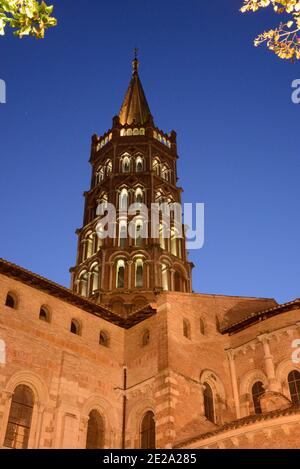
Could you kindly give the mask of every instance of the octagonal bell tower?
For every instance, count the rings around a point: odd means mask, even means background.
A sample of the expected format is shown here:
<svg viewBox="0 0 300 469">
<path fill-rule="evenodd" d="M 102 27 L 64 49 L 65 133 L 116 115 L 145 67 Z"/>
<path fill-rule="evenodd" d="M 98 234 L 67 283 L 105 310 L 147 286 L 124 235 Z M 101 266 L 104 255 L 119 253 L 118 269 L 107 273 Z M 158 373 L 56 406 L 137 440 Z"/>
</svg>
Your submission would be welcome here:
<svg viewBox="0 0 300 469">
<path fill-rule="evenodd" d="M 154 301 L 156 295 L 165 290 L 185 292 L 192 292 L 191 264 L 187 258 L 184 230 L 182 229 L 182 237 L 178 237 L 178 223 L 176 228 L 174 218 L 174 212 L 170 211 L 168 236 L 163 228 L 163 212 L 159 216 L 157 235 L 153 236 L 153 229 L 150 211 L 152 204 L 163 203 L 165 207 L 176 203 L 181 204 L 182 189 L 177 186 L 177 147 L 175 130 L 167 134 L 155 126 L 139 75 L 139 62 L 136 56 L 133 61 L 132 77 L 118 116 L 113 117 L 112 128 L 102 136 L 93 135 L 90 161 L 92 168 L 91 188 L 85 194 L 85 203 L 83 227 L 77 231 L 78 245 L 76 266 L 71 269 L 72 277 L 72 289 L 79 294 L 107 306 L 120 315 L 127 315 L 145 305 Z M 115 236 L 102 239 L 96 234 L 101 217 L 97 208 L 106 203 L 112 204 L 116 208 Z M 124 209 L 134 203 L 146 205 L 149 214 L 147 222 L 137 212 L 136 216 L 126 214 Z M 134 236 L 128 236 L 130 222 L 135 224 Z"/>
</svg>

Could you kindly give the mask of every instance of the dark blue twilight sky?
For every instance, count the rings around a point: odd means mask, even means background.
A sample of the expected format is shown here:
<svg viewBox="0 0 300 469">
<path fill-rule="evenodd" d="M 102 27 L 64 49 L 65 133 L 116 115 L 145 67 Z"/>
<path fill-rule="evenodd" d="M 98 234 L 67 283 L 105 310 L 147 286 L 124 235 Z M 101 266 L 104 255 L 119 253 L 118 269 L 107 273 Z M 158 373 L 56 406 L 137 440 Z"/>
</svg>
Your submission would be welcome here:
<svg viewBox="0 0 300 469">
<path fill-rule="evenodd" d="M 1 198 L 0 209 L 2 224 L 0 234 L 1 256 L 62 284 L 69 286 L 69 267 L 75 263 L 76 245 L 75 229 L 82 224 L 83 192 L 89 188 L 90 175 L 89 158 L 90 138 L 93 133 L 101 134 L 111 126 L 111 119 L 118 111 L 130 78 L 132 51 L 136 44 L 140 50 L 140 75 L 157 125 L 167 131 L 174 129 L 178 132 L 180 184 L 185 188 L 184 201 L 206 203 L 206 241 L 203 250 L 190 252 L 196 266 L 194 273 L 194 291 L 235 295 L 274 297 L 281 303 L 300 296 L 300 267 L 299 244 L 300 234 L 299 195 L 300 158 L 299 146 L 300 106 L 291 103 L 291 81 L 300 77 L 300 67 L 278 59 L 264 48 L 254 48 L 251 43 L 256 34 L 278 22 L 278 17 L 267 11 L 242 16 L 238 10 L 243 0 L 142 0 L 105 2 L 97 0 L 53 0 L 60 25 L 47 33 L 45 40 L 25 39 L 21 41 L 9 34 L 0 40 L 0 77 L 7 82 L 7 105 L 0 105 Z"/>
</svg>

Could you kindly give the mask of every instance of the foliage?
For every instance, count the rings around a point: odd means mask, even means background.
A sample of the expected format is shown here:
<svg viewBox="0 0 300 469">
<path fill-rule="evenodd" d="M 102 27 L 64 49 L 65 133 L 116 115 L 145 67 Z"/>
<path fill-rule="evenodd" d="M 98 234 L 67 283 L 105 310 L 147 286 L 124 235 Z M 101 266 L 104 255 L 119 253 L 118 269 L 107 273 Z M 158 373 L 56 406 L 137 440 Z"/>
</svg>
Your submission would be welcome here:
<svg viewBox="0 0 300 469">
<path fill-rule="evenodd" d="M 283 59 L 291 59 L 294 63 L 295 59 L 300 59 L 300 0 L 244 0 L 244 5 L 241 9 L 242 14 L 243 13 L 250 11 L 254 12 L 262 8 L 265 8 L 271 6 L 277 14 L 288 14 L 289 16 L 288 20 L 279 24 L 277 28 L 266 31 L 261 34 L 255 39 L 254 44 L 256 46 L 266 43 L 268 48 L 272 51 L 279 57 Z"/>
<path fill-rule="evenodd" d="M 36 0 L 0 0 L 0 35 L 4 35 L 6 26 L 8 26 L 14 29 L 14 34 L 20 37 L 31 35 L 37 38 L 44 38 L 45 32 L 46 29 L 54 26 L 57 24 L 57 20 L 53 17 L 51 15 L 53 11 L 53 6 L 48 6 L 44 1 L 40 2 Z"/>
</svg>

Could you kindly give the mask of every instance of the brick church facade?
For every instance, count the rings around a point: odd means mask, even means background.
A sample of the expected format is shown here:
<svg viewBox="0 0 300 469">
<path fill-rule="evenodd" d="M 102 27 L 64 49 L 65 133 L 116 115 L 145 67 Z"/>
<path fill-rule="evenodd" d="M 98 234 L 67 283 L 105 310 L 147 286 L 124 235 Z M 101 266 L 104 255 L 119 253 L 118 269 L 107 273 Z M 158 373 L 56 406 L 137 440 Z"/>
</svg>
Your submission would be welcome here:
<svg viewBox="0 0 300 469">
<path fill-rule="evenodd" d="M 133 203 L 143 205 L 149 212 L 153 203 L 181 203 L 182 188 L 178 187 L 176 132 L 167 134 L 156 127 L 139 77 L 138 61 L 134 58 L 132 78 L 119 114 L 113 118 L 112 128 L 101 137 L 93 136 L 90 161 L 92 168 L 91 188 L 86 192 L 83 227 L 77 231 L 78 241 L 76 265 L 71 269 L 72 283 L 68 289 L 4 260 L 0 260 L 0 448 L 298 448 L 300 436 L 300 366 L 294 342 L 300 338 L 300 299 L 279 305 L 274 299 L 197 294 L 192 291 L 192 265 L 188 259 L 184 237 L 177 237 L 177 227 L 171 214 L 170 236 L 166 237 L 159 219 L 157 237 L 150 236 L 152 222 L 146 223 L 144 213 L 125 216 L 126 208 Z M 99 220 L 107 213 L 97 210 L 107 205 L 116 206 L 115 236 L 103 239 L 99 234 Z M 133 237 L 127 237 L 128 224 L 133 225 Z M 148 236 L 142 236 L 146 227 Z"/>
</svg>

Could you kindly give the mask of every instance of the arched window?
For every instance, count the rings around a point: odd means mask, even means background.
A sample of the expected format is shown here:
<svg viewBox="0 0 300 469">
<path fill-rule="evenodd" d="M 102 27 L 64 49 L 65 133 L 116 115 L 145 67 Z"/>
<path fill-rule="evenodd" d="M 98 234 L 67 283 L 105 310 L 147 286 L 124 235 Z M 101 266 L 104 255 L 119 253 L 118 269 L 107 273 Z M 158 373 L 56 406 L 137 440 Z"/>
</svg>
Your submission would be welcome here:
<svg viewBox="0 0 300 469">
<path fill-rule="evenodd" d="M 39 319 L 42 321 L 49 323 L 51 322 L 51 317 L 49 312 L 47 308 L 43 307 L 41 307 L 39 315 Z"/>
<path fill-rule="evenodd" d="M 13 394 L 5 437 L 4 446 L 9 448 L 18 449 L 27 449 L 29 440 L 32 418 L 34 403 L 34 397 L 33 393 L 29 387 L 24 385 L 19 385 L 15 390 Z"/>
<path fill-rule="evenodd" d="M 151 331 L 147 330 L 143 332 L 142 339 L 142 346 L 147 346 L 149 344 L 150 340 L 150 332 Z"/>
<path fill-rule="evenodd" d="M 79 321 L 78 321 L 75 319 L 74 318 L 71 322 L 70 331 L 73 334 L 77 335 L 81 335 L 81 327 Z"/>
<path fill-rule="evenodd" d="M 119 198 L 119 209 L 122 210 L 127 210 L 128 202 L 128 192 L 125 188 L 121 190 Z"/>
<path fill-rule="evenodd" d="M 142 188 L 141 190 L 140 188 L 135 191 L 135 203 L 138 204 L 142 204 L 143 202 L 143 193 Z"/>
<path fill-rule="evenodd" d="M 182 244 L 183 240 L 179 238 L 178 241 L 178 245 L 177 243 L 178 248 L 178 252 L 177 256 L 181 259 L 182 259 Z"/>
<path fill-rule="evenodd" d="M 96 178 L 98 184 L 102 182 L 104 179 L 104 168 L 101 166 L 100 166 L 97 171 Z"/>
<path fill-rule="evenodd" d="M 155 421 L 153 412 L 149 411 L 144 415 L 144 416 L 142 420 L 141 429 L 141 449 L 155 449 Z"/>
<path fill-rule="evenodd" d="M 161 174 L 163 179 L 167 181 L 169 181 L 169 168 L 165 165 L 163 165 L 162 170 L 162 174 Z"/>
<path fill-rule="evenodd" d="M 264 390 L 263 383 L 260 381 L 258 381 L 254 383 L 252 387 L 252 395 L 254 410 L 255 414 L 261 414 L 262 412 L 260 401 L 261 396 L 263 395 L 265 391 Z"/>
<path fill-rule="evenodd" d="M 108 204 L 108 195 L 106 193 L 102 193 L 99 200 L 99 204 L 100 204 L 104 206 L 104 209 L 106 209 Z"/>
<path fill-rule="evenodd" d="M 88 425 L 87 432 L 86 449 L 104 449 L 104 425 L 103 420 L 101 416 L 97 410 L 92 410 L 89 415 Z"/>
<path fill-rule="evenodd" d="M 122 248 L 126 247 L 127 231 L 127 225 L 125 221 L 121 221 L 120 223 L 119 230 L 119 246 Z"/>
<path fill-rule="evenodd" d="M 136 160 L 136 172 L 142 172 L 143 170 L 143 161 L 142 157 L 137 157 Z"/>
<path fill-rule="evenodd" d="M 96 215 L 97 216 L 101 216 L 106 213 L 104 212 L 107 210 L 108 200 L 108 195 L 104 193 L 103 192 L 97 202 Z"/>
<path fill-rule="evenodd" d="M 106 174 L 108 175 L 112 173 L 112 163 L 109 159 L 106 163 Z"/>
<path fill-rule="evenodd" d="M 164 200 L 163 195 L 161 191 L 157 191 L 155 197 L 155 202 L 160 204 L 163 203 Z"/>
<path fill-rule="evenodd" d="M 162 264 L 162 287 L 164 291 L 168 291 L 169 290 L 169 286 L 168 275 L 169 277 L 168 271 L 168 267 L 164 264 Z"/>
<path fill-rule="evenodd" d="M 184 319 L 183 322 L 183 333 L 184 337 L 189 338 L 187 339 L 191 339 L 191 333 L 190 322 L 186 319 Z"/>
<path fill-rule="evenodd" d="M 109 336 L 107 332 L 103 331 L 100 332 L 99 340 L 99 344 L 105 347 L 109 347 Z"/>
<path fill-rule="evenodd" d="M 165 249 L 165 240 L 163 227 L 164 226 L 160 225 L 159 233 L 159 237 L 160 247 L 163 249 Z"/>
<path fill-rule="evenodd" d="M 78 290 L 79 294 L 86 297 L 88 292 L 88 276 L 86 271 L 85 271 L 81 273 L 79 277 Z"/>
<path fill-rule="evenodd" d="M 143 228 L 141 220 L 136 223 L 135 236 L 135 246 L 137 247 L 141 247 L 142 245 L 142 228 Z"/>
<path fill-rule="evenodd" d="M 104 227 L 99 223 L 96 228 L 97 232 L 95 245 L 96 252 L 99 252 L 104 244 L 105 236 L 105 234 Z"/>
<path fill-rule="evenodd" d="M 125 284 L 125 264 L 124 260 L 118 260 L 117 265 L 117 274 L 116 287 L 119 288 L 124 288 Z"/>
<path fill-rule="evenodd" d="M 156 174 L 158 177 L 160 174 L 160 163 L 158 159 L 154 159 L 153 162 L 153 167 L 152 165 L 153 170 Z"/>
<path fill-rule="evenodd" d="M 93 234 L 91 231 L 87 233 L 85 239 L 85 253 L 84 260 L 89 258 L 90 257 L 94 254 L 93 249 Z"/>
<path fill-rule="evenodd" d="M 99 266 L 98 264 L 94 264 L 91 269 L 91 288 L 92 294 L 93 294 L 99 290 Z"/>
<path fill-rule="evenodd" d="M 205 335 L 205 324 L 203 319 L 201 318 L 200 317 L 199 323 L 200 327 L 200 331 L 201 335 Z"/>
<path fill-rule="evenodd" d="M 14 295 L 10 293 L 8 293 L 6 297 L 5 306 L 10 307 L 8 308 L 16 309 L 16 305 L 17 303 Z"/>
<path fill-rule="evenodd" d="M 176 292 L 180 292 L 181 290 L 181 276 L 179 272 L 177 270 L 174 275 L 174 289 Z"/>
<path fill-rule="evenodd" d="M 288 377 L 288 381 L 291 399 L 293 404 L 299 404 L 300 402 L 300 375 L 299 371 L 295 370 L 294 370 L 289 373 Z"/>
<path fill-rule="evenodd" d="M 177 238 L 175 229 L 173 228 L 171 231 L 171 253 L 175 256 L 177 256 Z"/>
<path fill-rule="evenodd" d="M 204 389 L 203 393 L 204 401 L 204 407 L 205 417 L 210 421 L 214 423 L 215 421 L 214 401 L 213 392 L 210 385 L 208 383 L 204 383 L 203 385 Z"/>
<path fill-rule="evenodd" d="M 125 173 L 129 173 L 130 171 L 130 158 L 127 156 L 123 158 L 122 163 L 122 172 Z"/>
<path fill-rule="evenodd" d="M 142 259 L 138 259 L 135 264 L 135 286 L 138 287 L 143 287 L 143 263 Z"/>
</svg>

